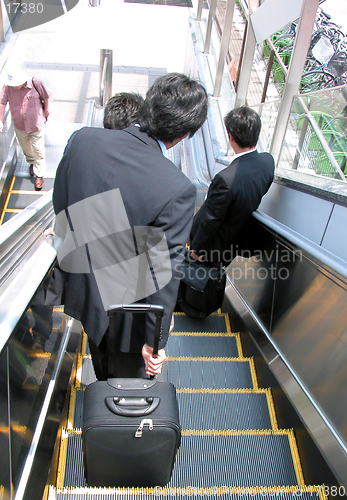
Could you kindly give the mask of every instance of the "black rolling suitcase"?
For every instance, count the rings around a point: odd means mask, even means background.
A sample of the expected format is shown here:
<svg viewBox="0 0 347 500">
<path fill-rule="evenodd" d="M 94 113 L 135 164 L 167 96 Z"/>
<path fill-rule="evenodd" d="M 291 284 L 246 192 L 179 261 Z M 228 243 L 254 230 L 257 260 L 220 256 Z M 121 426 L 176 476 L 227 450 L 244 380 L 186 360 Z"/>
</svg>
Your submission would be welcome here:
<svg viewBox="0 0 347 500">
<path fill-rule="evenodd" d="M 154 378 L 149 379 L 127 378 L 114 378 L 92 383 L 85 389 L 82 433 L 83 443 L 85 475 L 87 484 L 91 486 L 111 486 L 144 487 L 165 486 L 170 480 L 176 454 L 180 441 L 180 430 L 178 406 L 175 387 L 171 383 L 158 381 Z M 156 315 L 156 330 L 154 352 L 157 352 L 163 311 L 161 306 L 142 304 L 112 306 L 109 312 L 111 329 L 113 315 L 118 311 L 145 312 L 153 311 Z"/>
</svg>

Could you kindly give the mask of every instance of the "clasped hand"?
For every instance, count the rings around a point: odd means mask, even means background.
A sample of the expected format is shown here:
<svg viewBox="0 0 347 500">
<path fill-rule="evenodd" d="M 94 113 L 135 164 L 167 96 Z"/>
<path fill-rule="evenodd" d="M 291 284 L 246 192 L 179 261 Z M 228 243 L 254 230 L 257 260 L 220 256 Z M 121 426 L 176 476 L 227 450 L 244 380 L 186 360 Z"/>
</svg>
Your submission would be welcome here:
<svg viewBox="0 0 347 500">
<path fill-rule="evenodd" d="M 153 376 L 161 373 L 162 367 L 167 358 L 166 354 L 164 349 L 159 349 L 157 355 L 153 357 L 153 348 L 144 343 L 142 350 L 142 354 L 145 364 L 145 368 L 147 375 Z"/>
</svg>

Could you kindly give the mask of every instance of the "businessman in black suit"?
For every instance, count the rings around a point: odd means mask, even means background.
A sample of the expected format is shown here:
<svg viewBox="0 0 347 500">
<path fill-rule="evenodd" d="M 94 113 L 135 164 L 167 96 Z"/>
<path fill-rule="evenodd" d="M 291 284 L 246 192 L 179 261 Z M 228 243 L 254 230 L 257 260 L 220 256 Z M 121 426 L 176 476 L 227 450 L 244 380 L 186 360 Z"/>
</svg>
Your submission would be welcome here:
<svg viewBox="0 0 347 500">
<path fill-rule="evenodd" d="M 189 179 L 165 157 L 166 151 L 188 136 L 192 137 L 206 119 L 208 102 L 206 91 L 199 83 L 182 74 L 172 73 L 157 79 L 148 92 L 138 117 L 139 126 L 131 126 L 123 130 L 114 130 L 85 127 L 75 133 L 69 141 L 57 170 L 54 186 L 53 201 L 56 218 L 55 231 L 64 241 L 58 253 L 59 264 L 66 273 L 65 302 L 65 313 L 81 321 L 89 340 L 94 367 L 98 379 L 107 379 L 108 306 L 117 303 L 143 302 L 164 305 L 164 312 L 158 357 L 152 356 L 155 318 L 152 314 L 116 314 L 115 376 L 142 376 L 145 370 L 148 375 L 159 374 L 166 357 L 164 349 L 177 296 L 180 254 L 188 241 L 194 210 L 196 191 Z"/>
<path fill-rule="evenodd" d="M 216 175 L 211 182 L 205 201 L 194 217 L 190 238 L 191 256 L 197 260 L 215 263 L 221 263 L 227 267 L 236 255 L 240 241 L 240 236 L 250 218 L 253 211 L 257 209 L 263 196 L 268 190 L 273 180 L 274 174 L 274 159 L 269 153 L 257 153 L 256 146 L 261 128 L 261 121 L 259 115 L 253 110 L 246 106 L 234 109 L 227 114 L 224 120 L 230 143 L 235 153 L 231 164 Z"/>
</svg>

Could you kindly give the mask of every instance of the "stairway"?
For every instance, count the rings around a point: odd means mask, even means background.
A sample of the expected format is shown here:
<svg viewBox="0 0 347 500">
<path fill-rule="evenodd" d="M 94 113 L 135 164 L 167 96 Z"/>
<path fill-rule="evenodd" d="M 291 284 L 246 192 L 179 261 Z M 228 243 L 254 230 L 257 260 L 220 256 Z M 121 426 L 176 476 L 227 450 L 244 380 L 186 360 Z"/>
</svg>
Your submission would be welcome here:
<svg viewBox="0 0 347 500">
<path fill-rule="evenodd" d="M 278 429 L 275 410 L 270 389 L 259 389 L 253 358 L 244 358 L 239 334 L 231 332 L 228 315 L 220 312 L 201 320 L 193 320 L 181 313 L 175 313 L 175 327 L 167 344 L 168 359 L 162 377 L 176 385 L 182 431 L 182 438 L 170 483 L 164 488 L 87 488 L 84 477 L 81 431 L 82 421 L 83 391 L 95 378 L 85 335 L 79 357 L 75 384 L 72 388 L 67 428 L 63 430 L 62 435 L 56 484 L 49 487 L 48 500 L 137 499 L 200 498 L 204 496 L 211 498 L 238 498 L 242 496 L 243 500 L 272 498 L 309 500 L 325 498 L 323 486 L 309 486 L 305 484 L 293 430 Z"/>
</svg>

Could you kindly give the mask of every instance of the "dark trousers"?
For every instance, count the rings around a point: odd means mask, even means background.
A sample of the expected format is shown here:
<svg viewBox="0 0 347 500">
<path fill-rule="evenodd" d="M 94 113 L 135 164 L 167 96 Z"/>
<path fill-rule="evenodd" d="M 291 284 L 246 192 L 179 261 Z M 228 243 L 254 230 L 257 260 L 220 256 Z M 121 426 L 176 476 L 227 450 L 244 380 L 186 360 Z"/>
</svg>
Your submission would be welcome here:
<svg viewBox="0 0 347 500">
<path fill-rule="evenodd" d="M 98 347 L 89 337 L 88 340 L 95 374 L 98 380 L 106 380 L 111 376 L 118 378 L 150 378 L 146 375 L 144 361 L 141 353 L 127 353 L 121 352 L 115 345 L 114 354 L 114 367 L 112 375 L 108 373 L 108 358 L 107 354 L 108 338 L 108 330 L 107 330 Z"/>
</svg>

